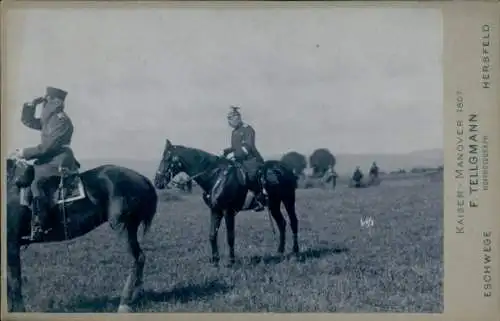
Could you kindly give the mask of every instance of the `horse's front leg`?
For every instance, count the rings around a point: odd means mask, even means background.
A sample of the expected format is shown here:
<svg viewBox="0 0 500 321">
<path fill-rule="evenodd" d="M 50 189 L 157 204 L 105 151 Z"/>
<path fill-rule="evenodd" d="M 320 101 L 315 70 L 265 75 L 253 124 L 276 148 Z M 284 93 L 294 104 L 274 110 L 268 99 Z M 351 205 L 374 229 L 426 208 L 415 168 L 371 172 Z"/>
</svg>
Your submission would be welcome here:
<svg viewBox="0 0 500 321">
<path fill-rule="evenodd" d="M 234 211 L 226 211 L 225 216 L 224 214 L 225 219 L 227 235 L 227 241 L 229 248 L 229 264 L 230 266 L 234 264 L 235 262 L 235 253 L 234 249 L 235 237 L 235 215 Z"/>
<path fill-rule="evenodd" d="M 211 246 L 212 253 L 211 262 L 212 263 L 216 265 L 219 263 L 220 259 L 218 248 L 217 240 L 218 232 L 222 218 L 222 213 L 212 210 L 211 213 L 211 223 L 210 230 L 209 239 Z"/>
<path fill-rule="evenodd" d="M 25 312 L 26 310 L 24 304 L 22 293 L 22 277 L 21 273 L 20 250 L 20 245 L 16 242 L 12 242 L 9 240 L 7 251 L 7 290 L 8 312 Z"/>
</svg>

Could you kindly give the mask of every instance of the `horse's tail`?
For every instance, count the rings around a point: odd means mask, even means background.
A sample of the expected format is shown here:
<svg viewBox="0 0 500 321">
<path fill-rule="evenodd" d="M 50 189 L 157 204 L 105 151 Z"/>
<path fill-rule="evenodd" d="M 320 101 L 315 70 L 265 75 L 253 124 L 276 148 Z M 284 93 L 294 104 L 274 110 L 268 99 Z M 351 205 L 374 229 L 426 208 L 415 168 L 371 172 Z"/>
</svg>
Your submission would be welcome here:
<svg viewBox="0 0 500 321">
<path fill-rule="evenodd" d="M 141 222 L 143 226 L 143 237 L 148 232 L 152 224 L 153 219 L 157 211 L 158 200 L 158 196 L 154 187 L 150 180 L 146 179 L 147 183 L 150 187 L 150 192 L 147 198 L 143 201 L 144 207 L 143 211 L 143 215 L 141 219 Z"/>
</svg>

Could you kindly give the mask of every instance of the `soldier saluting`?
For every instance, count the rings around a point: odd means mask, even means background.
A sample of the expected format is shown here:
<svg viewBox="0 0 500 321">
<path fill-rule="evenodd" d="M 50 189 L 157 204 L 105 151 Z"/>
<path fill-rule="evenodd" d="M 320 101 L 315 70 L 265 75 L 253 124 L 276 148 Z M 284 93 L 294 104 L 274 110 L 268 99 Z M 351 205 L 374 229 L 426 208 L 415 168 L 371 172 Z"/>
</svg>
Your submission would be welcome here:
<svg viewBox="0 0 500 321">
<path fill-rule="evenodd" d="M 231 147 L 224 150 L 223 155 L 227 158 L 233 159 L 238 162 L 241 163 L 247 172 L 249 183 L 248 187 L 254 194 L 255 205 L 253 209 L 255 211 L 261 211 L 265 209 L 264 205 L 266 200 L 262 187 L 257 177 L 257 174 L 260 167 L 265 161 L 257 149 L 255 143 L 255 131 L 253 127 L 243 122 L 239 109 L 241 108 L 235 106 L 231 106 L 230 111 L 227 116 L 229 126 L 233 129 L 231 136 Z"/>
<path fill-rule="evenodd" d="M 31 186 L 33 197 L 33 221 L 31 235 L 33 241 L 41 240 L 43 234 L 50 230 L 48 222 L 49 199 L 45 193 L 44 186 L 49 178 L 53 176 L 60 176 L 59 167 L 61 166 L 75 171 L 79 166 L 69 146 L 71 142 L 74 128 L 72 122 L 64 110 L 67 92 L 61 89 L 51 87 L 47 87 L 45 97 L 40 97 L 35 99 L 30 103 L 24 103 L 22 111 L 21 122 L 26 126 L 30 128 L 41 132 L 41 143 L 37 146 L 16 150 L 16 156 L 28 160 L 35 159 L 34 170 L 34 179 Z M 36 106 L 43 103 L 43 107 L 40 118 L 35 117 Z"/>
</svg>

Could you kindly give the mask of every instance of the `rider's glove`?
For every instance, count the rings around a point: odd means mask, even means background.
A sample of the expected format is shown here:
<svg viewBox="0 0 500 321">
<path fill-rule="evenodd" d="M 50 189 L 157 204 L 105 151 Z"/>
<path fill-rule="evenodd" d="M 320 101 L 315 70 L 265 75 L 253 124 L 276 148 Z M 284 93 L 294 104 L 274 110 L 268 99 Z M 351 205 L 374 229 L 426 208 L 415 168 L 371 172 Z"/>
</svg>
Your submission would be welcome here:
<svg viewBox="0 0 500 321">
<path fill-rule="evenodd" d="M 39 98 L 35 98 L 32 102 L 33 105 L 35 106 L 44 102 L 47 99 L 44 97 L 37 97 Z"/>
<path fill-rule="evenodd" d="M 14 155 L 16 158 L 20 158 L 20 159 L 24 158 L 23 151 L 23 149 L 19 149 L 19 148 L 15 150 Z"/>
<path fill-rule="evenodd" d="M 233 152 L 233 149 L 231 148 L 227 148 L 223 150 L 223 153 L 222 151 L 223 156 L 226 156 L 232 152 Z"/>
</svg>

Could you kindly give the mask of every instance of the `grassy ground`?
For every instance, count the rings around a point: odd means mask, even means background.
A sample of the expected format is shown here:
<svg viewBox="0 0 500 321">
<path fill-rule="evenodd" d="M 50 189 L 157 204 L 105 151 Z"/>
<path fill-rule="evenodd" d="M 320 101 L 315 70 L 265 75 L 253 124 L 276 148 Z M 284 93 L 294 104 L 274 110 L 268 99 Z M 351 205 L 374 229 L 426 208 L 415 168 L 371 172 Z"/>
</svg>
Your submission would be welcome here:
<svg viewBox="0 0 500 321">
<path fill-rule="evenodd" d="M 272 259 L 277 247 L 266 213 L 243 212 L 238 214 L 236 222 L 236 252 L 240 260 L 234 268 L 216 268 L 208 264 L 210 250 L 208 242 L 209 215 L 199 195 L 183 195 L 179 200 L 162 201 L 151 230 L 142 243 L 147 256 L 145 272 L 145 296 L 139 306 L 139 312 L 200 312 L 204 311 L 229 312 L 310 312 L 314 311 L 363 312 L 389 311 L 394 312 L 442 312 L 443 199 L 442 182 L 425 179 L 409 179 L 384 182 L 379 186 L 363 189 L 340 188 L 336 191 L 316 189 L 298 190 L 297 202 L 302 261 L 288 260 L 281 262 Z M 62 312 L 115 312 L 131 260 L 117 237 L 106 224 L 86 236 L 66 244 L 34 245 L 23 252 L 24 294 L 27 307 L 30 311 Z M 227 250 L 224 224 L 219 232 L 219 243 L 222 259 L 227 261 Z M 370 228 L 360 227 L 360 217 L 371 216 L 375 224 Z M 287 226 L 287 252 L 291 251 L 291 235 Z"/>
</svg>

